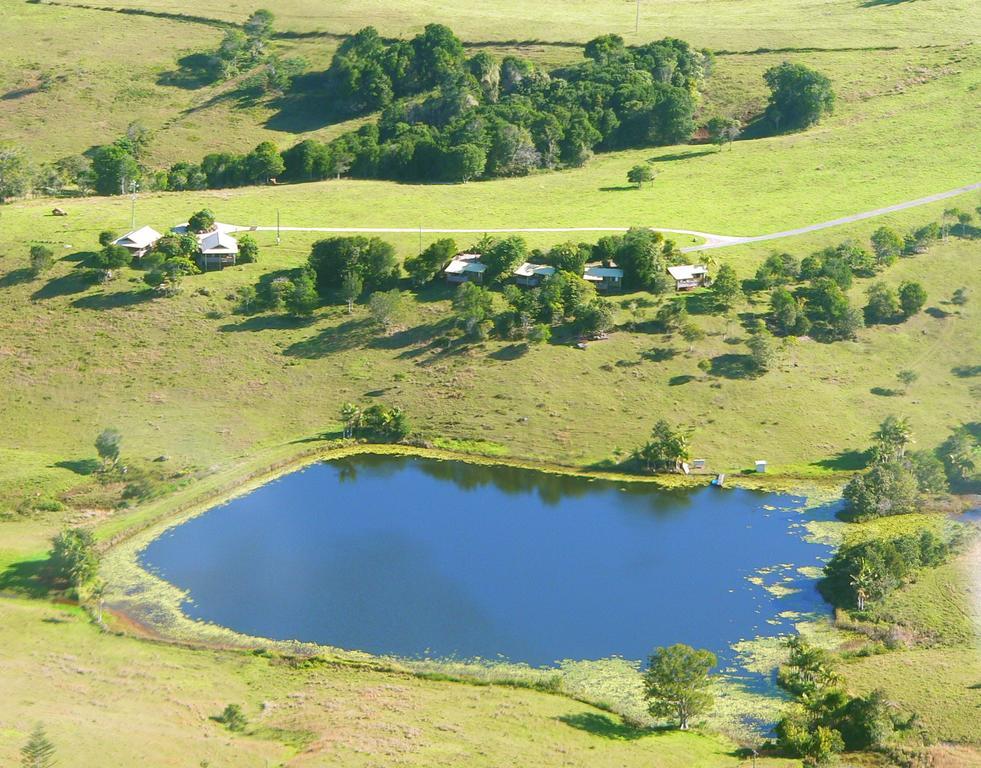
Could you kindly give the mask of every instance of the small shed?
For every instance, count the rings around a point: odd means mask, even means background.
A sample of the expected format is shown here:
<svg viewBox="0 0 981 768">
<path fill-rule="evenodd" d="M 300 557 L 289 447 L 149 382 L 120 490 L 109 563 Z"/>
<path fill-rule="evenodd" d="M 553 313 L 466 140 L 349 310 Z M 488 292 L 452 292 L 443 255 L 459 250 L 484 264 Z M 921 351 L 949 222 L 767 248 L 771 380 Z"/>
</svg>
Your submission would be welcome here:
<svg viewBox="0 0 981 768">
<path fill-rule="evenodd" d="M 514 270 L 514 276 L 516 284 L 526 287 L 537 287 L 546 279 L 552 276 L 557 271 L 554 267 L 546 265 L 526 262 Z"/>
<path fill-rule="evenodd" d="M 444 270 L 447 282 L 456 283 L 473 282 L 479 284 L 483 283 L 483 274 L 486 270 L 487 266 L 480 262 L 480 254 L 463 253 L 457 255 Z"/>
<path fill-rule="evenodd" d="M 708 281 L 708 271 L 706 265 L 677 265 L 668 267 L 668 273 L 674 280 L 677 291 L 691 290 L 706 285 Z"/>
<path fill-rule="evenodd" d="M 143 257 L 149 250 L 162 236 L 162 235 L 148 225 L 128 233 L 113 241 L 113 245 L 124 247 L 132 253 L 133 257 L 139 259 Z"/>
<path fill-rule="evenodd" d="M 587 281 L 594 284 L 598 291 L 605 291 L 618 290 L 622 287 L 623 270 L 616 267 L 606 267 L 599 265 L 591 265 L 586 267 L 583 277 Z"/>
<path fill-rule="evenodd" d="M 765 473 L 767 469 L 767 460 L 756 460 L 755 465 L 755 469 L 757 473 Z"/>
</svg>

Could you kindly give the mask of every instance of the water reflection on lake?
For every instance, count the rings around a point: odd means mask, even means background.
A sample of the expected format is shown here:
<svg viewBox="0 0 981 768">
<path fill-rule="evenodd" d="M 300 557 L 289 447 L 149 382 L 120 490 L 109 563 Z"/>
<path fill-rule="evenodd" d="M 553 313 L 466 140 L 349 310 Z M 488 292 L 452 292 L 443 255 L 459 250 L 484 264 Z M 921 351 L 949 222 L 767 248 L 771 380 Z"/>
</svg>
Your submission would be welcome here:
<svg viewBox="0 0 981 768">
<path fill-rule="evenodd" d="M 540 665 L 566 658 L 643 657 L 656 645 L 684 642 L 730 656 L 727 646 L 740 639 L 789 631 L 789 622 L 777 614 L 826 610 L 811 580 L 798 574 L 796 567 L 820 565 L 831 549 L 802 539 L 804 520 L 831 517 L 831 511 L 801 511 L 803 499 L 734 489 L 660 490 L 644 484 L 612 483 L 518 469 L 407 457 L 360 456 L 316 465 L 280 479 L 172 529 L 147 547 L 142 556 L 144 566 L 190 593 L 185 613 L 253 635 L 308 641 L 382 654 L 504 658 Z M 779 598 L 763 587 L 777 584 L 790 593 Z"/>
</svg>

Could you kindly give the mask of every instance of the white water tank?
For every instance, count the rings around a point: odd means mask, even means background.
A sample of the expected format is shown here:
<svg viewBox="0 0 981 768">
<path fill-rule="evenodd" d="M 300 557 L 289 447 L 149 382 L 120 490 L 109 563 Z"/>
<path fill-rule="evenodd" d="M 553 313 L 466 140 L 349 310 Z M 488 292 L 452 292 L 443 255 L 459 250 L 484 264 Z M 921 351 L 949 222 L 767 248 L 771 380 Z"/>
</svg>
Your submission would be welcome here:
<svg viewBox="0 0 981 768">
<path fill-rule="evenodd" d="M 767 460 L 757 460 L 755 463 L 756 473 L 765 473 L 767 468 Z"/>
</svg>

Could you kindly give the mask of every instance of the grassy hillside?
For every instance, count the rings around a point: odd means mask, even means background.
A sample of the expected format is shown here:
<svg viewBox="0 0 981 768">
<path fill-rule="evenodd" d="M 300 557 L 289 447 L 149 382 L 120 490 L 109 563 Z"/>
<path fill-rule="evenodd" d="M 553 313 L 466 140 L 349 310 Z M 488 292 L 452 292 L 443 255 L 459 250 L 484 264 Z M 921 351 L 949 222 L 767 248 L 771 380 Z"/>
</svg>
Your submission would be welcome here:
<svg viewBox="0 0 981 768">
<path fill-rule="evenodd" d="M 424 436 L 491 441 L 513 456 L 580 464 L 611 458 L 641 442 L 655 419 L 664 416 L 695 427 L 694 447 L 714 471 L 738 471 L 764 455 L 775 472 L 811 474 L 853 468 L 848 452 L 864 449 L 874 426 L 889 413 L 909 413 L 920 445 L 934 446 L 956 425 L 973 417 L 973 380 L 950 373 L 979 356 L 973 301 L 959 310 L 945 303 L 958 286 L 979 286 L 975 244 L 958 239 L 894 266 L 883 276 L 891 285 L 909 277 L 922 280 L 935 310 L 900 325 L 867 328 L 856 342 L 786 344 L 776 370 L 759 379 L 739 374 L 745 332 L 716 315 L 693 315 L 708 336 L 690 351 L 682 340 L 650 332 L 653 309 L 630 309 L 643 295 L 617 297 L 620 322 L 640 324 L 582 352 L 559 342 L 525 352 L 509 342 L 491 341 L 447 354 L 431 343 L 447 329 L 451 291 L 440 285 L 426 290 L 412 303 L 399 331 L 387 337 L 372 325 L 364 308 L 323 307 L 308 323 L 269 313 L 250 317 L 234 314 L 234 289 L 304 261 L 314 234 L 289 234 L 281 247 L 272 246 L 273 233 L 258 233 L 265 246 L 260 263 L 186 279 L 184 294 L 173 300 L 148 298 L 136 271 L 127 271 L 107 286 L 90 286 L 78 277 L 78 261 L 104 223 L 120 220 L 123 202 L 92 200 L 75 205 L 67 220 L 44 215 L 40 204 L 11 207 L 3 217 L 9 234 L 0 263 L 0 321 L 9 331 L 0 350 L 0 396 L 5 421 L 1 446 L 12 458 L 0 479 L 8 508 L 38 494 L 45 499 L 91 482 L 92 440 L 108 424 L 122 429 L 127 457 L 150 459 L 163 454 L 199 472 L 335 428 L 341 402 L 378 399 L 403 405 Z M 220 216 L 238 221 L 263 200 L 257 191 L 243 191 L 222 202 L 214 196 L 161 196 L 141 201 L 141 218 L 163 226 L 204 201 L 221 202 Z M 25 271 L 28 232 L 39 240 L 72 245 L 50 273 L 33 281 Z M 779 243 L 799 256 L 849 237 L 865 238 L 878 221 Z M 714 252 L 747 278 L 770 249 L 757 245 Z M 886 397 L 874 392 L 895 387 L 896 372 L 907 367 L 921 375 L 906 395 Z M 935 205 L 886 219 L 904 227 L 939 214 Z M 643 356 L 654 347 L 673 348 L 674 358 L 654 363 Z M 72 496 L 74 506 L 99 506 L 99 497 Z M 404 254 L 416 247 L 414 235 L 398 239 Z M 766 306 L 743 306 L 743 322 Z M 857 281 L 852 294 L 861 303 L 866 281 Z"/>
<path fill-rule="evenodd" d="M 616 717 L 569 699 L 522 690 L 434 682 L 354 668 L 299 665 L 238 653 L 182 649 L 99 633 L 79 611 L 42 603 L 8 600 L 0 602 L 0 661 L 4 670 L 4 695 L 0 704 L 0 763 L 12 765 L 35 722 L 43 722 L 63 764 L 79 768 L 147 762 L 157 767 L 208 764 L 232 768 L 282 764 L 288 760 L 291 767 L 332 765 L 365 766 L 394 763 L 409 766 L 577 765 L 660 768 L 741 766 L 728 742 L 696 734 L 637 732 Z M 210 719 L 231 702 L 242 706 L 251 724 L 244 734 L 233 733 Z M 760 766 L 793 766 L 795 761 L 766 760 Z"/>
</svg>

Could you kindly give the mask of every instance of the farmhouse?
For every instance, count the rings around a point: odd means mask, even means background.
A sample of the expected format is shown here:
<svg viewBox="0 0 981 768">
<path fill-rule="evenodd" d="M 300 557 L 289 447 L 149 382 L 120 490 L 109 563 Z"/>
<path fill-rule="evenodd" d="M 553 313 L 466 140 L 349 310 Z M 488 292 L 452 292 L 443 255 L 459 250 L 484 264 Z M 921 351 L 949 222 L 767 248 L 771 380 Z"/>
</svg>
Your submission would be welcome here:
<svg viewBox="0 0 981 768">
<path fill-rule="evenodd" d="M 200 253 L 199 255 L 203 268 L 207 269 L 214 266 L 221 268 L 235 265 L 239 250 L 237 241 L 227 233 L 219 231 L 213 231 L 198 236 Z"/>
<path fill-rule="evenodd" d="M 583 276 L 585 280 L 591 282 L 600 291 L 620 290 L 623 277 L 623 270 L 616 267 L 606 267 L 598 265 L 587 265 Z"/>
<path fill-rule="evenodd" d="M 483 274 L 486 270 L 486 265 L 480 262 L 480 254 L 462 253 L 456 256 L 444 270 L 447 282 L 454 283 L 473 282 L 479 284 L 483 282 Z"/>
<path fill-rule="evenodd" d="M 515 282 L 519 285 L 527 287 L 537 287 L 547 278 L 552 276 L 556 272 L 555 268 L 550 266 L 525 262 L 514 270 Z"/>
<path fill-rule="evenodd" d="M 669 275 L 675 280 L 676 291 L 688 290 L 703 286 L 708 283 L 708 271 L 706 266 L 702 265 L 677 265 L 668 268 Z"/>
<path fill-rule="evenodd" d="M 120 246 L 130 251 L 134 258 L 141 259 L 147 252 L 162 236 L 162 235 L 149 226 L 145 226 L 141 228 L 128 233 L 113 241 L 113 245 Z"/>
<path fill-rule="evenodd" d="M 235 265 L 239 250 L 237 241 L 230 233 L 238 230 L 235 226 L 216 222 L 210 231 L 195 234 L 199 248 L 198 259 L 203 269 L 218 268 Z M 188 223 L 183 223 L 172 228 L 172 232 L 179 234 L 188 234 Z"/>
</svg>

